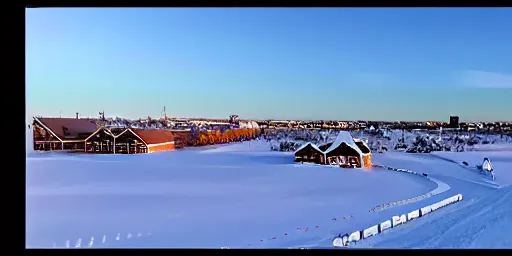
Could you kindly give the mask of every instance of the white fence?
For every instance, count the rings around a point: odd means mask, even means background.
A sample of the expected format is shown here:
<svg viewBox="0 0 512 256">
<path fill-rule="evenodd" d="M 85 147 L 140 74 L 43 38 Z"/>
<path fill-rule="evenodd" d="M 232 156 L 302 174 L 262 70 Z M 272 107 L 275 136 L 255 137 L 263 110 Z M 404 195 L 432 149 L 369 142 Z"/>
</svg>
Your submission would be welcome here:
<svg viewBox="0 0 512 256">
<path fill-rule="evenodd" d="M 355 243 L 363 239 L 367 239 L 368 238 L 384 232 L 387 230 L 403 224 L 407 222 L 426 215 L 434 211 L 451 204 L 461 201 L 463 198 L 462 193 L 448 198 L 441 201 L 399 216 L 394 216 L 389 220 L 383 222 L 372 226 L 366 229 L 347 234 L 343 236 L 337 237 L 333 240 L 333 247 L 339 247 L 348 246 L 352 243 Z"/>
</svg>

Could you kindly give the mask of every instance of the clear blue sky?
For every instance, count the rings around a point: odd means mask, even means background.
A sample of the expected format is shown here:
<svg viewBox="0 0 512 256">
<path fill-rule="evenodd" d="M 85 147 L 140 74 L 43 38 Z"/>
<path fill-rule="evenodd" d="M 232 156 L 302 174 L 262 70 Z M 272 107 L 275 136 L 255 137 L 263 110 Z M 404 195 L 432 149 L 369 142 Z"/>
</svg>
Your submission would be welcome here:
<svg viewBox="0 0 512 256">
<path fill-rule="evenodd" d="M 224 117 L 235 113 L 244 118 L 374 120 L 448 120 L 448 115 L 457 114 L 464 120 L 512 120 L 512 8 L 228 8 L 143 8 L 51 9 L 39 8 L 26 10 L 26 88 L 27 116 L 74 116 L 77 111 L 85 115 L 97 116 L 98 111 L 105 110 L 106 116 L 120 116 L 130 118 L 159 117 L 164 105 L 169 116 L 206 117 Z"/>
</svg>

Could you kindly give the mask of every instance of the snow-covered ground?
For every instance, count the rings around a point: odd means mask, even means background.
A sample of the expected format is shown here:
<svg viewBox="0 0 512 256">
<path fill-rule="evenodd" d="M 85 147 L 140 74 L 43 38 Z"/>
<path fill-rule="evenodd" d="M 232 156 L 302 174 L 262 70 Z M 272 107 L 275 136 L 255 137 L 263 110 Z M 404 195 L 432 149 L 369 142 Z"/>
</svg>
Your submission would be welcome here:
<svg viewBox="0 0 512 256">
<path fill-rule="evenodd" d="M 94 235 L 96 247 L 207 247 L 218 248 L 222 246 L 243 247 L 280 247 L 288 242 L 283 232 L 291 232 L 287 239 L 292 241 L 307 232 L 296 232 L 297 227 L 309 228 L 311 233 L 323 231 L 325 236 L 331 226 L 335 226 L 334 216 L 345 226 L 365 224 L 364 214 L 371 208 L 382 203 L 420 195 L 435 189 L 436 184 L 420 177 L 376 169 L 362 171 L 293 163 L 293 156 L 288 153 L 250 151 L 261 146 L 259 141 L 236 144 L 219 149 L 168 152 L 140 155 L 97 155 L 50 153 L 32 153 L 27 158 L 27 218 L 27 246 L 36 247 L 65 247 L 65 240 L 70 240 L 73 247 L 77 239 L 82 238 L 83 247 Z M 101 245 L 103 235 L 107 235 L 107 244 Z M 261 243 L 260 239 L 266 240 L 275 236 L 280 238 Z M 122 239 L 114 241 L 117 233 L 121 233 Z M 343 220 L 344 216 L 355 216 L 350 220 Z M 128 242 L 127 236 L 131 232 L 133 237 Z"/>
<path fill-rule="evenodd" d="M 435 160 L 427 155 L 395 155 L 391 158 L 403 160 L 402 165 L 412 165 L 411 161 L 423 164 L 416 165 L 416 170 L 422 170 L 428 166 L 433 167 L 429 176 L 437 177 L 448 182 L 454 191 L 463 193 L 465 199 L 461 202 L 395 228 L 377 236 L 364 240 L 352 247 L 361 248 L 476 248 L 487 249 L 512 248 L 512 239 L 506 235 L 512 227 L 512 152 L 504 151 L 502 147 L 498 147 L 498 152 L 490 146 L 487 151 L 466 152 L 462 153 L 444 152 L 433 152 Z M 480 164 L 485 156 L 491 159 L 496 175 L 496 183 L 500 185 L 498 189 L 488 189 L 486 184 L 477 185 L 486 179 L 470 168 L 457 164 L 465 161 L 471 164 Z"/>
<path fill-rule="evenodd" d="M 473 151 L 512 151 L 512 143 L 500 143 L 502 144 L 498 144 L 474 145 L 473 147 Z"/>
<path fill-rule="evenodd" d="M 483 151 L 476 151 L 460 153 L 452 152 L 432 152 L 431 154 L 441 158 L 449 161 L 453 161 L 459 164 L 466 162 L 468 163 L 468 167 L 464 167 L 476 172 L 479 171 L 474 168 L 474 166 L 482 164 L 484 158 L 490 159 L 493 168 L 496 176 L 496 180 L 495 183 L 500 186 L 512 185 L 512 151 L 506 151 L 501 147 L 497 147 L 498 151 L 491 151 L 487 150 Z"/>
<path fill-rule="evenodd" d="M 511 185 L 498 189 L 481 198 L 471 200 L 439 210 L 435 214 L 431 214 L 397 227 L 377 236 L 370 238 L 359 243 L 353 247 L 364 248 L 463 248 L 467 249 L 471 248 L 484 249 L 512 249 L 512 237 L 507 235 L 512 225 L 512 187 Z"/>
<path fill-rule="evenodd" d="M 268 152 L 268 144 L 262 140 L 208 148 L 139 155 L 98 155 L 27 152 L 26 189 L 26 247 L 66 247 L 66 241 L 72 248 L 80 238 L 82 247 L 87 247 L 94 236 L 92 247 L 157 247 L 218 248 L 225 246 L 236 248 L 284 248 L 289 247 L 332 248 L 333 235 L 363 229 L 388 219 L 392 216 L 408 212 L 460 193 L 464 195 L 463 201 L 359 243 L 358 247 L 428 248 L 439 247 L 512 247 L 510 239 L 498 237 L 499 232 L 506 233 L 511 228 L 510 213 L 512 199 L 509 187 L 498 188 L 481 174 L 447 160 L 481 162 L 484 156 L 471 154 L 484 153 L 490 158 L 497 173 L 496 183 L 502 187 L 509 183 L 509 172 L 512 162 L 511 152 L 501 151 L 501 158 L 488 152 L 465 152 L 441 157 L 430 155 L 393 152 L 374 155 L 373 163 L 426 173 L 431 178 L 447 185 L 440 194 L 399 206 L 375 212 L 368 211 L 375 206 L 418 196 L 439 189 L 437 184 L 421 176 L 374 168 L 367 170 L 348 169 L 293 163 L 292 153 Z M 494 242 L 477 234 L 480 230 L 492 238 L 500 240 Z"/>
</svg>

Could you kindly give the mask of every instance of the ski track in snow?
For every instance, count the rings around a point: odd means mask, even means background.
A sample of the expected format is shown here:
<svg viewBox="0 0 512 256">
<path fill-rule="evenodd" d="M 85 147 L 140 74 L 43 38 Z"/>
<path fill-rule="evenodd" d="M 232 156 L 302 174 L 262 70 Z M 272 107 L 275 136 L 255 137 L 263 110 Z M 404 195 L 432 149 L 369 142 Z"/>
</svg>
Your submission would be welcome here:
<svg viewBox="0 0 512 256">
<path fill-rule="evenodd" d="M 411 198 L 401 200 L 379 205 L 368 210 L 372 212 L 385 210 L 391 208 L 405 205 L 417 202 L 445 192 L 451 189 L 451 187 L 447 184 L 439 180 L 431 178 L 427 179 L 435 183 L 436 183 L 437 187 L 433 190 L 429 192 L 419 196 Z"/>
</svg>

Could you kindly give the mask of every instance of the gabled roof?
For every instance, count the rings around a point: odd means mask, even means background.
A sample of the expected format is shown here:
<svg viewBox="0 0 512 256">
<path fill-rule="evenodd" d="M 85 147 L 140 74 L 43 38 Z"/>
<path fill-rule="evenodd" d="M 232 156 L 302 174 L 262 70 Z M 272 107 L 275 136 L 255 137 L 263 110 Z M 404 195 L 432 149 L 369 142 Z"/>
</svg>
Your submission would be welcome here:
<svg viewBox="0 0 512 256">
<path fill-rule="evenodd" d="M 330 142 L 330 143 L 323 144 L 318 146 L 321 151 L 322 149 L 322 153 L 323 152 L 330 147 L 333 143 L 334 142 Z"/>
<path fill-rule="evenodd" d="M 318 148 L 319 147 L 314 144 L 310 142 L 307 143 L 303 144 L 302 146 L 297 149 L 294 153 L 295 154 L 305 148 L 310 145 L 316 150 L 317 150 L 322 153 L 324 152 Z"/>
<path fill-rule="evenodd" d="M 88 120 L 84 119 L 68 118 L 47 118 L 39 117 L 41 118 L 34 117 L 35 121 L 40 123 L 48 129 L 60 139 L 62 140 L 69 139 L 84 139 L 88 136 L 96 131 L 98 127 L 93 121 Z"/>
<path fill-rule="evenodd" d="M 361 151 L 363 154 L 367 154 L 371 153 L 371 149 L 370 148 L 363 140 L 354 138 L 355 139 L 353 139 L 355 143 Z"/>
<path fill-rule="evenodd" d="M 340 131 L 337 136 L 335 141 L 332 144 L 326 151 L 325 149 L 325 154 L 326 154 L 332 151 L 337 148 L 343 143 L 344 143 L 355 150 L 360 154 L 362 155 L 363 154 L 359 148 L 354 141 L 354 140 L 350 133 L 346 131 Z"/>
<path fill-rule="evenodd" d="M 111 133 L 115 136 L 118 136 L 126 130 L 126 128 L 114 127 L 112 128 L 107 129 L 111 132 L 109 133 Z"/>
<path fill-rule="evenodd" d="M 152 130 L 130 129 L 132 131 L 144 141 L 147 145 L 165 143 L 174 141 L 174 136 L 172 132 L 168 130 L 160 130 L 156 129 Z"/>
<path fill-rule="evenodd" d="M 101 132 L 103 131 L 104 133 L 113 137 L 116 136 L 112 134 L 109 129 L 103 126 L 100 126 L 97 130 L 88 136 L 85 140 L 86 141 L 87 141 L 93 137 L 93 136 L 97 135 Z"/>
</svg>

